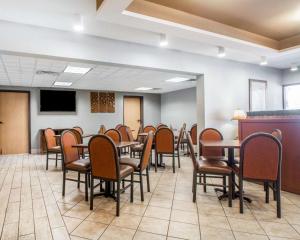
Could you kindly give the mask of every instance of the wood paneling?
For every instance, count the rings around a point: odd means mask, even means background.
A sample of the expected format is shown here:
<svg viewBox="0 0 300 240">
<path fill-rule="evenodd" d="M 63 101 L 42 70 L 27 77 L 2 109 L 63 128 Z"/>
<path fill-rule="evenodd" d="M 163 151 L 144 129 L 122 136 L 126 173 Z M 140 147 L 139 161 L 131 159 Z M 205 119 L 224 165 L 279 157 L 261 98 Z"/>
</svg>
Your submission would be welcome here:
<svg viewBox="0 0 300 240">
<path fill-rule="evenodd" d="M 114 113 L 115 111 L 115 93 L 109 92 L 91 92 L 90 96 L 91 106 L 91 112 L 94 113 Z"/>
<path fill-rule="evenodd" d="M 254 118 L 248 118 L 244 120 L 239 121 L 239 137 L 241 141 L 243 139 L 255 132 L 262 131 L 271 133 L 275 129 L 281 129 L 283 137 L 282 142 L 283 149 L 282 172 L 282 188 L 283 190 L 295 193 L 300 194 L 300 150 L 299 146 L 300 138 L 300 117 L 286 117 L 278 118 L 280 117 L 273 118 L 269 117 L 261 118 L 256 117 Z"/>
</svg>

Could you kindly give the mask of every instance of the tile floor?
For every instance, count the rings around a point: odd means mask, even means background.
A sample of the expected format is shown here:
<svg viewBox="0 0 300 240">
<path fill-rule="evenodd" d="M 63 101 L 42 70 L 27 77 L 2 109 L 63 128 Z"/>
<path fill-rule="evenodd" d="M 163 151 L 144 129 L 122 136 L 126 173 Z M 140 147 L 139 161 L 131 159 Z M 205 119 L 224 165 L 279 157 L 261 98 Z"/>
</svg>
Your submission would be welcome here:
<svg viewBox="0 0 300 240">
<path fill-rule="evenodd" d="M 274 200 L 269 204 L 264 204 L 264 195 L 262 187 L 251 183 L 246 183 L 246 192 L 254 201 L 250 204 L 246 204 L 245 214 L 239 214 L 238 201 L 234 200 L 233 207 L 229 208 L 226 201 L 219 201 L 212 187 L 206 194 L 199 185 L 198 190 L 197 203 L 193 205 L 191 188 L 192 174 L 192 168 L 191 159 L 182 156 L 182 167 L 173 174 L 170 165 L 170 160 L 166 158 L 167 168 L 156 173 L 150 172 L 151 192 L 145 194 L 145 202 L 140 202 L 139 187 L 136 183 L 133 205 L 129 201 L 129 192 L 122 194 L 121 211 L 121 217 L 115 217 L 115 204 L 112 199 L 96 198 L 94 202 L 94 211 L 90 211 L 88 203 L 84 201 L 84 188 L 82 184 L 80 191 L 76 187 L 76 183 L 68 182 L 66 196 L 61 197 L 62 172 L 54 167 L 54 162 L 49 166 L 49 171 L 45 171 L 45 156 L 37 155 L 10 155 L 8 156 L 0 156 L 0 216 L 1 238 L 7 240 L 20 239 L 24 240 L 39 239 L 43 240 L 52 239 L 70 239 L 74 240 L 87 239 L 124 240 L 129 239 L 141 240 L 182 239 L 225 240 L 236 239 L 267 240 L 300 239 L 300 196 L 285 192 L 282 193 L 283 219 L 277 219 Z"/>
</svg>

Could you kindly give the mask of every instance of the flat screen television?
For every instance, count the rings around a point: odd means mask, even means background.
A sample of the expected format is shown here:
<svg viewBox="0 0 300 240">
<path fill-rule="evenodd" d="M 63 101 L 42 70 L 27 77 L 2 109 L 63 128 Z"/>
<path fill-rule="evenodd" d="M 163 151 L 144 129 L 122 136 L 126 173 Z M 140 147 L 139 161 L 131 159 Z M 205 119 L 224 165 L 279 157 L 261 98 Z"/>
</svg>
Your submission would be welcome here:
<svg viewBox="0 0 300 240">
<path fill-rule="evenodd" d="M 40 90 L 40 112 L 76 112 L 76 91 L 67 91 L 47 90 Z"/>
</svg>

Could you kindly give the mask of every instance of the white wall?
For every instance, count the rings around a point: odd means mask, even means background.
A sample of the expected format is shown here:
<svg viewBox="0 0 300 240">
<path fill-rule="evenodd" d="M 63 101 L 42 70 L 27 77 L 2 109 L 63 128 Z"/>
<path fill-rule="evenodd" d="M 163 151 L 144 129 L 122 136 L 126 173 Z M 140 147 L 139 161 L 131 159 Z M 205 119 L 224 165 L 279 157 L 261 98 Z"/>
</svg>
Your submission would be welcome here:
<svg viewBox="0 0 300 240">
<path fill-rule="evenodd" d="M 161 121 L 166 124 L 178 129 L 182 126 L 183 122 L 187 124 L 187 129 L 190 129 L 191 125 L 195 124 L 197 121 L 197 109 L 196 105 L 197 101 L 196 94 L 196 87 L 190 88 L 172 92 L 166 93 L 161 95 Z"/>
<path fill-rule="evenodd" d="M 299 71 L 293 72 L 292 72 L 288 69 L 287 69 L 283 71 L 283 84 L 291 84 L 300 83 L 300 73 Z"/>
</svg>

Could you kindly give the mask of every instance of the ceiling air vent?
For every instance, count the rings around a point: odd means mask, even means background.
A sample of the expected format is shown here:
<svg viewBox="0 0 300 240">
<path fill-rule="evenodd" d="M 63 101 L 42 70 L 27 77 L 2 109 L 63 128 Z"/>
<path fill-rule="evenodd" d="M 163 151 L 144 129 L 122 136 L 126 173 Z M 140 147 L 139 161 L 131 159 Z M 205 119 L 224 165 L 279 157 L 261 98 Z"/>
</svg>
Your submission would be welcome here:
<svg viewBox="0 0 300 240">
<path fill-rule="evenodd" d="M 49 71 L 39 70 L 35 72 L 37 73 L 35 74 L 40 75 L 44 75 L 59 76 L 60 74 L 60 72 Z"/>
</svg>

